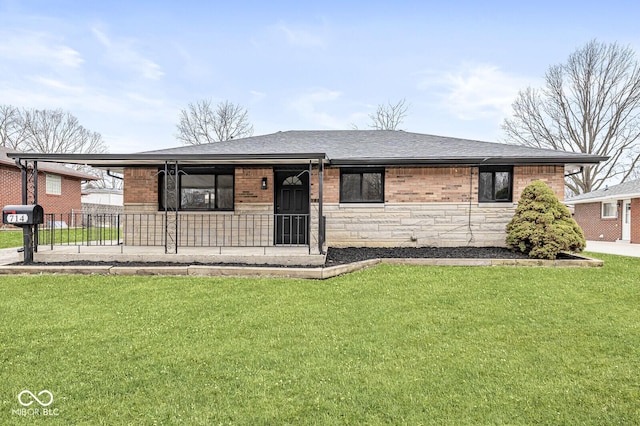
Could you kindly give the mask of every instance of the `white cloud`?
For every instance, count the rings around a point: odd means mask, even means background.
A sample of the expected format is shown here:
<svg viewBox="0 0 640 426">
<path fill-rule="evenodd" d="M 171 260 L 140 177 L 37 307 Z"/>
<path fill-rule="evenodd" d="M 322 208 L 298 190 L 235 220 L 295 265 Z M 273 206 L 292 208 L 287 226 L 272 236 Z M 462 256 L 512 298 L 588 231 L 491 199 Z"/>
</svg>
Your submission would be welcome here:
<svg viewBox="0 0 640 426">
<path fill-rule="evenodd" d="M 29 32 L 25 31 L 10 35 L 4 34 L 0 34 L 0 57 L 4 57 L 12 61 L 19 60 L 41 63 L 54 66 L 60 66 L 74 68 L 79 67 L 84 61 L 80 53 L 76 50 L 64 44 L 60 44 L 50 35 L 38 32 Z"/>
<path fill-rule="evenodd" d="M 305 129 L 311 129 L 320 128 L 338 130 L 351 129 L 355 123 L 359 122 L 367 115 L 361 111 L 353 112 L 354 104 L 343 99 L 343 93 L 339 91 L 322 88 L 315 88 L 299 96 L 289 104 L 290 108 L 296 112 L 304 121 L 303 125 Z M 362 107 L 358 103 L 357 108 Z"/>
<path fill-rule="evenodd" d="M 499 119 L 511 113 L 511 106 L 519 91 L 531 84 L 531 80 L 506 73 L 496 66 L 485 64 L 466 64 L 457 70 L 437 74 L 433 72 L 429 72 L 427 77 L 417 86 L 421 89 L 438 92 L 443 106 L 451 112 L 458 118 L 464 120 L 487 119 Z"/>
<path fill-rule="evenodd" d="M 260 102 L 265 99 L 267 95 L 266 93 L 254 90 L 250 90 L 249 92 L 251 96 L 250 100 L 249 101 L 250 104 L 255 104 Z"/>
<path fill-rule="evenodd" d="M 281 22 L 273 27 L 279 32 L 284 35 L 287 41 L 290 45 L 302 47 L 319 47 L 323 48 L 326 47 L 326 42 L 325 37 L 309 29 L 304 29 L 294 28 Z"/>
<path fill-rule="evenodd" d="M 113 62 L 119 66 L 132 69 L 146 79 L 153 80 L 158 80 L 164 76 L 162 69 L 158 64 L 140 54 L 135 48 L 135 42 L 131 40 L 119 38 L 115 39 L 111 38 L 103 31 L 95 27 L 90 29 L 101 45 L 105 47 L 107 53 L 107 57 Z"/>
<path fill-rule="evenodd" d="M 345 128 L 345 124 L 337 118 L 323 111 L 319 110 L 327 104 L 331 104 L 342 96 L 342 93 L 338 91 L 333 91 L 326 89 L 321 88 L 315 89 L 311 92 L 303 94 L 289 104 L 292 109 L 306 120 L 321 128 L 338 129 Z M 335 110 L 335 107 L 331 108 Z"/>
<path fill-rule="evenodd" d="M 64 92 L 65 94 L 69 93 L 80 94 L 84 91 L 84 88 L 80 86 L 68 84 L 60 80 L 45 77 L 41 76 L 36 76 L 32 78 L 32 81 L 43 86 L 47 88 L 58 90 Z"/>
</svg>

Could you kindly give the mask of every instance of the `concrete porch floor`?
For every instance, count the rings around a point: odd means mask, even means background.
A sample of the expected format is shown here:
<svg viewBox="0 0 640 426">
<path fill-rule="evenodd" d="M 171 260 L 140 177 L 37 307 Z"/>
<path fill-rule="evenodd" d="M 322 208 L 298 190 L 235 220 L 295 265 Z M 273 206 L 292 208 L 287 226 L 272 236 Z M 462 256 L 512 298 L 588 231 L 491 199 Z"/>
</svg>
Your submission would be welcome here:
<svg viewBox="0 0 640 426">
<path fill-rule="evenodd" d="M 163 246 L 145 246 L 97 245 L 95 246 L 53 246 L 39 246 L 37 251 L 34 255 L 34 262 L 41 263 L 83 261 L 108 262 L 154 262 L 191 263 L 218 263 L 235 264 L 321 266 L 325 263 L 326 254 L 309 254 L 309 247 L 179 247 L 176 254 L 166 254 Z"/>
</svg>

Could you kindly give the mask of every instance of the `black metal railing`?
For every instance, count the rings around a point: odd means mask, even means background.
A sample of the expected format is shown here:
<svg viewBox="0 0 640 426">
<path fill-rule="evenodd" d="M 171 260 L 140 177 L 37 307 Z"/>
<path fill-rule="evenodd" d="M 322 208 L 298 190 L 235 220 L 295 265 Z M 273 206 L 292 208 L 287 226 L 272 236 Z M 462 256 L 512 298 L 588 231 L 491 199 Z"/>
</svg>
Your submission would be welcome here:
<svg viewBox="0 0 640 426">
<path fill-rule="evenodd" d="M 178 247 L 264 247 L 278 245 L 295 246 L 300 245 L 309 246 L 309 215 L 265 214 L 179 213 L 177 219 L 177 234 L 176 239 Z M 133 246 L 164 246 L 167 238 L 166 224 L 167 216 L 163 213 L 143 213 L 101 214 L 70 213 L 66 214 L 45 214 L 45 224 L 38 226 L 38 244 L 46 245 L 92 246 L 118 245 Z"/>
</svg>

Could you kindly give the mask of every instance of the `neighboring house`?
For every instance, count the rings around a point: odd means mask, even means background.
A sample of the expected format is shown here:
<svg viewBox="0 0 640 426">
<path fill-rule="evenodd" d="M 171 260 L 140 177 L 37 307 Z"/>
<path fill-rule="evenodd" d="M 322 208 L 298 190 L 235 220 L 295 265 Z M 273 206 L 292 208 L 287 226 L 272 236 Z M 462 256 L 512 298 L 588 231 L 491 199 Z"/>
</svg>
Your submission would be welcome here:
<svg viewBox="0 0 640 426">
<path fill-rule="evenodd" d="M 636 180 L 579 195 L 567 200 L 566 204 L 574 207 L 574 218 L 584 231 L 586 240 L 605 241 L 625 241 L 633 243 L 640 243 L 640 180 Z"/>
<path fill-rule="evenodd" d="M 531 182 L 538 179 L 545 181 L 561 200 L 564 196 L 564 174 L 583 165 L 596 164 L 606 157 L 397 131 L 290 131 L 227 141 L 132 154 L 65 155 L 36 155 L 24 158 L 92 165 L 124 173 L 124 213 L 138 221 L 124 234 L 149 241 L 149 231 L 165 244 L 175 240 L 176 246 L 262 246 L 297 245 L 309 246 L 309 253 L 318 253 L 328 246 L 505 246 L 505 225 L 512 219 L 521 191 Z"/>
<path fill-rule="evenodd" d="M 37 165 L 38 173 L 38 203 L 43 207 L 45 214 L 51 213 L 62 214 L 81 209 L 81 186 L 84 181 L 97 179 L 94 176 L 79 172 L 69 167 L 56 163 L 39 161 Z M 0 147 L 0 207 L 7 205 L 17 205 L 22 204 L 22 179 L 21 170 L 13 159 L 8 158 L 6 154 L 15 150 Z"/>
<path fill-rule="evenodd" d="M 121 189 L 105 188 L 89 188 L 84 190 L 83 190 L 81 199 L 82 205 L 82 212 L 85 214 L 117 214 L 123 212 L 123 192 Z"/>
</svg>

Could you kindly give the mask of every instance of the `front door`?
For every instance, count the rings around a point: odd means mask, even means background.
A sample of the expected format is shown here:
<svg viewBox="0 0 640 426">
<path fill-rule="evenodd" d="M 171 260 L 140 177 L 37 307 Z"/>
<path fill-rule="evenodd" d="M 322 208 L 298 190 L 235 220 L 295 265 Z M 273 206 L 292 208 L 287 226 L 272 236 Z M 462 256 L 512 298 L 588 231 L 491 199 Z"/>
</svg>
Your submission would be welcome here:
<svg viewBox="0 0 640 426">
<path fill-rule="evenodd" d="M 276 194 L 275 199 L 275 243 L 287 245 L 308 245 L 309 215 L 309 174 L 307 170 L 301 170 L 281 170 L 275 172 L 275 190 Z"/>
<path fill-rule="evenodd" d="M 622 240 L 626 241 L 630 241 L 631 221 L 631 200 L 623 200 L 622 224 Z"/>
</svg>

